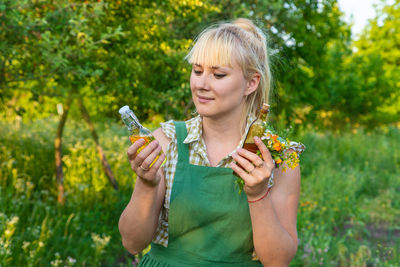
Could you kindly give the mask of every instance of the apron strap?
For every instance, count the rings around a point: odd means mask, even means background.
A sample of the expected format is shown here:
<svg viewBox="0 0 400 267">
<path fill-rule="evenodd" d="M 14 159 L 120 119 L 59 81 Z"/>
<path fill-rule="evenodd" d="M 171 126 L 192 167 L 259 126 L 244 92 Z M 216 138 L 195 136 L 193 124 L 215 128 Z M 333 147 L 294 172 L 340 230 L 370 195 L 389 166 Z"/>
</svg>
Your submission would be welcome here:
<svg viewBox="0 0 400 267">
<path fill-rule="evenodd" d="M 178 151 L 178 162 L 190 163 L 189 162 L 189 146 L 188 144 L 184 144 L 183 142 L 186 138 L 188 134 L 187 132 L 186 123 L 183 121 L 174 121 L 176 132 Z"/>
</svg>

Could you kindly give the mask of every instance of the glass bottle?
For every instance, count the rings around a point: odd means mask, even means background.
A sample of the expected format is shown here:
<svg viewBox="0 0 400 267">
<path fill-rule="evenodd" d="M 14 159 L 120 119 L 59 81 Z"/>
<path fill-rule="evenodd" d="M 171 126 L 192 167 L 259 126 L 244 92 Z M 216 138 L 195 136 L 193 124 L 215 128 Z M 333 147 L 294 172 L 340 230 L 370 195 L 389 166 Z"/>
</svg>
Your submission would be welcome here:
<svg viewBox="0 0 400 267">
<path fill-rule="evenodd" d="M 257 146 L 254 141 L 254 137 L 256 136 L 260 137 L 263 135 L 266 128 L 266 121 L 268 113 L 269 113 L 270 105 L 264 103 L 259 113 L 258 117 L 251 125 L 249 129 L 245 140 L 243 146 L 243 148 L 252 152 L 255 153 L 259 150 Z"/>
<path fill-rule="evenodd" d="M 137 150 L 137 154 L 138 153 L 147 145 L 152 141 L 155 140 L 154 136 L 152 135 L 150 130 L 149 130 L 143 126 L 141 124 L 137 118 L 132 110 L 127 105 L 120 108 L 119 112 L 123 121 L 127 127 L 129 131 L 129 138 L 131 142 L 132 143 L 133 143 L 140 139 L 144 139 L 145 140 L 145 144 Z M 159 156 L 157 156 L 155 160 L 154 160 L 152 164 L 157 160 Z"/>
</svg>

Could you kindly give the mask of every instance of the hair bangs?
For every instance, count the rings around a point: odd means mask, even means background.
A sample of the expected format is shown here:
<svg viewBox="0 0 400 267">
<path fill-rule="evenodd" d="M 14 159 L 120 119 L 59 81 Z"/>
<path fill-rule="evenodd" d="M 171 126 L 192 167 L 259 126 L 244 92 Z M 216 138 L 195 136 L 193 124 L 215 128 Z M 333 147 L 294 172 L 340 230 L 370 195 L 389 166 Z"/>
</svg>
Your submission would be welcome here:
<svg viewBox="0 0 400 267">
<path fill-rule="evenodd" d="M 191 64 L 196 64 L 210 66 L 226 66 L 233 67 L 235 58 L 233 51 L 237 49 L 232 35 L 227 34 L 217 29 L 204 33 L 197 41 L 186 57 L 187 61 Z"/>
</svg>

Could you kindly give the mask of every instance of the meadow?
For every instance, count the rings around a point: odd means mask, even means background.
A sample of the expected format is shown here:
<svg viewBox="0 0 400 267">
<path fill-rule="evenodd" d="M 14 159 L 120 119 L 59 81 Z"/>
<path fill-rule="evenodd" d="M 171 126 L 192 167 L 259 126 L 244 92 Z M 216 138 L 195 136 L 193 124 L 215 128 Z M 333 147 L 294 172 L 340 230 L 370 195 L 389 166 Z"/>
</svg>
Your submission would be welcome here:
<svg viewBox="0 0 400 267">
<path fill-rule="evenodd" d="M 100 141 L 120 187 L 119 192 L 113 189 L 104 174 L 92 139 L 86 125 L 79 121 L 68 121 L 64 132 L 63 143 L 66 201 L 64 207 L 57 204 L 57 188 L 55 176 L 54 151 L 53 142 L 57 124 L 56 116 L 32 121 L 0 121 L 0 266 L 130 266 L 134 257 L 123 249 L 118 229 L 118 218 L 130 197 L 136 179 L 128 164 L 126 153 L 129 142 L 123 125 L 112 121 L 97 122 L 96 127 L 100 136 Z M 296 135 L 292 139 L 306 144 L 306 150 L 301 156 L 302 185 L 298 217 L 299 249 L 291 266 L 396 266 L 400 260 L 400 128 L 388 127 L 368 132 L 361 128 L 354 132 L 349 131 L 340 135 L 327 132 L 318 132 L 310 129 Z M 157 122 L 151 122 L 147 126 L 155 128 Z"/>
</svg>

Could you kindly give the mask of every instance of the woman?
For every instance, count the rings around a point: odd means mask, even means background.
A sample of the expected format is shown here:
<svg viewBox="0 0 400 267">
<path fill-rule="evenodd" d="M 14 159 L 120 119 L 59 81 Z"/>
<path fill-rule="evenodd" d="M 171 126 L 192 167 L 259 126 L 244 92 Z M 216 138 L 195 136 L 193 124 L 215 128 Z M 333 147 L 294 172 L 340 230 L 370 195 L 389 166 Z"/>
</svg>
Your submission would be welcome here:
<svg viewBox="0 0 400 267">
<path fill-rule="evenodd" d="M 274 163 L 269 151 L 259 138 L 254 139 L 262 154 L 262 159 L 254 153 L 241 148 L 247 130 L 263 104 L 268 102 L 271 77 L 267 53 L 266 38 L 260 29 L 247 19 L 239 19 L 231 23 L 224 23 L 207 29 L 200 34 L 186 58 L 192 66 L 190 85 L 194 104 L 199 115 L 185 122 L 165 122 L 153 133 L 156 139 L 140 152 L 135 152 L 145 143 L 141 139 L 130 146 L 127 153 L 132 169 L 138 174 L 133 194 L 119 221 L 119 227 L 124 247 L 133 254 L 137 254 L 152 242 L 151 251 L 143 257 L 140 266 L 261 266 L 287 266 L 296 254 L 298 243 L 296 225 L 297 210 L 300 188 L 300 167 L 283 172 L 281 168 L 274 170 Z M 239 195 L 232 169 L 245 181 L 244 192 Z M 160 151 L 162 155 L 151 165 Z M 272 188 L 272 176 L 273 172 L 275 182 Z M 165 158 L 165 165 L 160 167 Z"/>
</svg>

